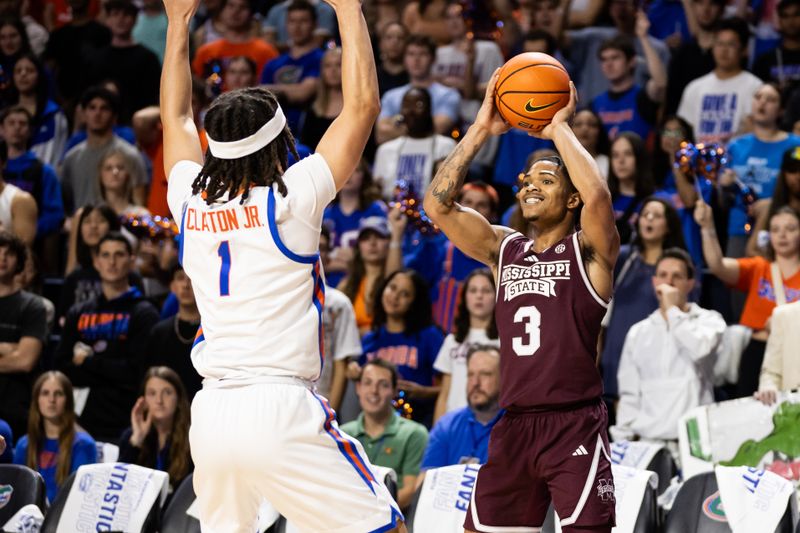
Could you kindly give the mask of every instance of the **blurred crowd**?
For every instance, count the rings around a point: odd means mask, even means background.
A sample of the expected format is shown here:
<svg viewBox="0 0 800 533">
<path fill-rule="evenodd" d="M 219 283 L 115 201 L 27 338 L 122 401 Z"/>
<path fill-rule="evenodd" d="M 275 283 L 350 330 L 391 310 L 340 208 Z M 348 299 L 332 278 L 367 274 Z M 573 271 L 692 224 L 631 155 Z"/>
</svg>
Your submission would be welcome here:
<svg viewBox="0 0 800 533">
<path fill-rule="evenodd" d="M 800 281 L 800 0 L 362 0 L 374 47 L 382 109 L 358 168 L 326 211 L 319 245 L 325 271 L 325 364 L 317 387 L 337 411 L 344 430 L 363 443 L 371 462 L 397 470 L 400 506 L 407 505 L 424 469 L 462 462 L 484 463 L 489 432 L 500 415 L 497 325 L 494 321 L 495 282 L 491 271 L 454 247 L 421 211 L 421 197 L 440 164 L 475 118 L 493 72 L 518 52 L 544 52 L 561 60 L 579 89 L 580 105 L 571 127 L 608 180 L 623 247 L 615 270 L 615 293 L 597 350 L 614 439 L 677 440 L 677 418 L 696 405 L 753 395 L 767 404 L 800 382 Z M 174 487 L 193 469 L 188 444 L 191 398 L 202 385 L 189 356 L 200 321 L 190 281 L 178 263 L 177 222 L 168 217 L 158 94 L 167 23 L 161 0 L 0 0 L 0 432 L 4 437 L 4 461 L 28 465 L 44 474 L 51 501 L 63 481 L 80 465 L 98 461 L 98 443 L 116 444 L 122 460 L 167 471 Z M 191 38 L 194 118 L 202 137 L 204 111 L 222 92 L 264 86 L 278 96 L 302 158 L 313 152 L 323 133 L 342 109 L 341 52 L 335 13 L 323 0 L 202 0 Z M 531 234 L 516 204 L 517 182 L 535 159 L 555 153 L 553 144 L 515 129 L 489 142 L 474 160 L 458 200 L 491 221 Z M 720 148 L 711 167 L 681 163 L 681 155 L 702 146 Z"/>
</svg>

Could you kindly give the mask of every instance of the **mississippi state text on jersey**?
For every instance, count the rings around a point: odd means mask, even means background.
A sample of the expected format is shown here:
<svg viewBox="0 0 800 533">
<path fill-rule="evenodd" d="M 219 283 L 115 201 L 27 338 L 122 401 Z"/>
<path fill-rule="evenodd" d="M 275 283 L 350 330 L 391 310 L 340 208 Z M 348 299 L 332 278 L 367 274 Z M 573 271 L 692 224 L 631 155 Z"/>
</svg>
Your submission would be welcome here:
<svg viewBox="0 0 800 533">
<path fill-rule="evenodd" d="M 602 319 L 608 305 L 591 286 L 583 263 L 577 233 L 571 234 L 540 253 L 533 251 L 533 241 L 518 233 L 507 235 L 501 244 L 498 268 L 496 317 L 501 345 L 501 407 L 522 409 L 561 406 L 587 401 L 602 396 L 602 381 L 595 364 L 596 345 Z"/>
</svg>

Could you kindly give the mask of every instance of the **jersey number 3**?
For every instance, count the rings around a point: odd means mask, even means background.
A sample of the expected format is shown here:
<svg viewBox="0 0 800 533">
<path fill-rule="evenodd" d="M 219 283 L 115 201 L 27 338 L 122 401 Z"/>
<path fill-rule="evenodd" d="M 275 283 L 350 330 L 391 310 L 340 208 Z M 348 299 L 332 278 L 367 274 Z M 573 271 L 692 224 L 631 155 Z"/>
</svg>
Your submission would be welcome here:
<svg viewBox="0 0 800 533">
<path fill-rule="evenodd" d="M 514 323 L 524 323 L 524 335 L 520 337 L 516 337 L 512 338 L 512 347 L 517 356 L 533 356 L 540 346 L 540 336 L 541 314 L 535 306 L 526 306 L 518 309 L 514 316 Z"/>
<path fill-rule="evenodd" d="M 231 260 L 229 241 L 222 241 L 217 249 L 218 255 L 221 259 L 221 264 L 219 280 L 219 292 L 220 296 L 227 296 L 230 294 L 229 287 L 229 283 Z"/>
</svg>

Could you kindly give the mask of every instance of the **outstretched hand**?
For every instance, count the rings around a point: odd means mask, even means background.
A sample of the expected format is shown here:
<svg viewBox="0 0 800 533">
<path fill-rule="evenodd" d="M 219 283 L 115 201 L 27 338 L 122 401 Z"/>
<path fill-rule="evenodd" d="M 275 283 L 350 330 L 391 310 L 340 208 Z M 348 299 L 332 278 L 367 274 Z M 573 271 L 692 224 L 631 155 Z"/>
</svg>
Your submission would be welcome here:
<svg viewBox="0 0 800 533">
<path fill-rule="evenodd" d="M 498 67 L 493 74 L 487 86 L 484 98 L 475 120 L 474 125 L 485 128 L 491 135 L 500 135 L 510 130 L 511 126 L 504 120 L 497 109 L 495 102 L 496 83 L 498 81 L 500 69 Z"/>
<path fill-rule="evenodd" d="M 565 123 L 568 125 L 575 113 L 578 101 L 578 93 L 574 84 L 571 80 L 569 83 L 570 91 L 570 99 L 567 105 L 558 111 L 553 117 L 550 123 L 541 130 L 537 132 L 530 132 L 530 135 L 539 138 L 549 140 L 553 140 L 553 136 L 556 129 L 559 125 Z"/>
</svg>

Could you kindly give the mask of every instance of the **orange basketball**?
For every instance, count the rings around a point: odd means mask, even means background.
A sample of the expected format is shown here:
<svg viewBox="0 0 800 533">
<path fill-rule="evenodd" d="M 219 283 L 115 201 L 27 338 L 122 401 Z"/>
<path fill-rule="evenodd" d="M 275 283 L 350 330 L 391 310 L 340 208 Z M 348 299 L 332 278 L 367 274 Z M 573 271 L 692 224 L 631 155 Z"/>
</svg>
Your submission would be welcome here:
<svg viewBox="0 0 800 533">
<path fill-rule="evenodd" d="M 555 113 L 567 105 L 570 99 L 569 76 L 562 64 L 547 54 L 535 52 L 521 53 L 507 61 L 500 71 L 496 87 L 495 102 L 499 112 L 508 123 L 514 127 L 527 131 L 539 131 L 550 123 Z"/>
</svg>

